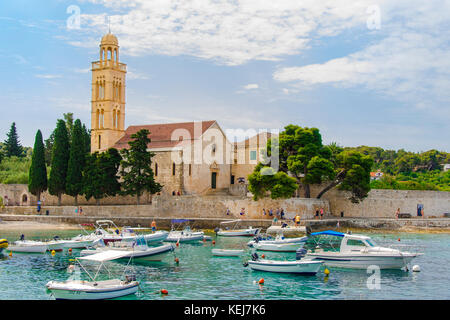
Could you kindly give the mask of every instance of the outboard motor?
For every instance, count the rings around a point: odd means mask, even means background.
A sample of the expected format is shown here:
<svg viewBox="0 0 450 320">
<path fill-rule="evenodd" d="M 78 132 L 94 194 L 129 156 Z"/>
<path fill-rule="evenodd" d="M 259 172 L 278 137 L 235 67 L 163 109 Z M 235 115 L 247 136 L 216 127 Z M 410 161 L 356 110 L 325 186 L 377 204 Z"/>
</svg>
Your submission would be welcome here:
<svg viewBox="0 0 450 320">
<path fill-rule="evenodd" d="M 296 250 L 296 260 L 300 260 L 306 255 L 307 251 L 307 250 L 303 248 L 300 248 Z"/>
<path fill-rule="evenodd" d="M 258 254 L 255 252 L 251 255 L 252 261 L 257 261 L 259 258 Z"/>
<path fill-rule="evenodd" d="M 136 275 L 132 274 L 130 275 L 126 275 L 126 283 L 129 283 L 133 281 L 136 281 Z"/>
<path fill-rule="evenodd" d="M 218 227 L 217 226 L 214 230 L 214 231 L 217 235 L 217 232 L 221 229 Z"/>
<path fill-rule="evenodd" d="M 24 234 L 21 234 L 20 239 L 21 241 L 25 240 L 25 238 Z"/>
</svg>

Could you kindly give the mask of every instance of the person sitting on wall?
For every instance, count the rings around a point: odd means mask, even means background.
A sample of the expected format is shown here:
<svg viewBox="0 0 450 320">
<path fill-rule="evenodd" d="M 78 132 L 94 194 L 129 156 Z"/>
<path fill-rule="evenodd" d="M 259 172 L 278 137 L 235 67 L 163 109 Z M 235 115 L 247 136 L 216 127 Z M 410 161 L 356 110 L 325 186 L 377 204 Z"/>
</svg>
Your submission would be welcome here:
<svg viewBox="0 0 450 320">
<path fill-rule="evenodd" d="M 300 217 L 297 213 L 294 219 L 295 224 L 297 227 L 300 223 Z"/>
<path fill-rule="evenodd" d="M 271 208 L 269 211 L 269 216 L 273 216 L 273 211 Z"/>
<path fill-rule="evenodd" d="M 319 211 L 317 208 L 316 210 L 314 219 L 318 219 L 319 217 Z"/>
<path fill-rule="evenodd" d="M 156 222 L 154 219 L 151 224 L 152 233 L 153 232 L 157 231 L 156 230 Z"/>
<path fill-rule="evenodd" d="M 226 213 L 226 215 L 230 215 L 230 211 L 229 208 L 227 208 Z"/>
<path fill-rule="evenodd" d="M 285 216 L 284 210 L 285 209 L 281 208 L 280 215 L 281 220 L 284 220 L 284 214 Z"/>
<path fill-rule="evenodd" d="M 241 208 L 240 215 L 243 216 L 245 215 L 245 208 Z"/>
<path fill-rule="evenodd" d="M 176 195 L 175 191 L 173 191 L 172 194 L 174 197 Z"/>
</svg>

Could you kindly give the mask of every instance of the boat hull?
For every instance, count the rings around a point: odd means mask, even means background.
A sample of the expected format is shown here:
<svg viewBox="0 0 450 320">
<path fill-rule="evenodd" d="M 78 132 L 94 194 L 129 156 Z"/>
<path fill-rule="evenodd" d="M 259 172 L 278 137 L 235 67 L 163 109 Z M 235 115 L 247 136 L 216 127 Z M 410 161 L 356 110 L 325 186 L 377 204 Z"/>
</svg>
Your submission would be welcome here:
<svg viewBox="0 0 450 320">
<path fill-rule="evenodd" d="M 264 260 L 260 260 L 256 261 L 248 261 L 249 266 L 252 270 L 269 272 L 282 273 L 291 273 L 307 275 L 315 275 L 319 270 L 323 263 L 322 261 L 286 261 Z"/>
<path fill-rule="evenodd" d="M 221 230 L 217 232 L 217 235 L 220 236 L 255 236 L 258 234 L 259 230 L 259 228 L 252 228 L 252 229 L 232 230 Z"/>
<path fill-rule="evenodd" d="M 42 243 L 38 244 L 33 244 L 29 243 L 25 244 L 20 244 L 14 243 L 10 245 L 9 245 L 7 249 L 9 251 L 21 253 L 44 253 L 48 250 L 48 246 L 47 245 Z"/>
<path fill-rule="evenodd" d="M 142 250 L 138 249 L 134 250 L 129 250 L 130 254 L 118 259 L 121 260 L 127 260 L 131 257 L 136 260 L 151 261 L 157 261 L 161 260 L 166 253 L 170 252 L 174 249 L 172 245 L 163 245 L 159 247 L 149 248 L 146 250 Z M 102 252 L 106 250 L 116 250 L 123 251 L 125 248 L 117 247 L 118 248 L 112 247 L 104 247 L 91 250 L 82 250 L 80 253 L 81 256 L 85 256 Z"/>
<path fill-rule="evenodd" d="M 214 256 L 218 256 L 235 257 L 239 257 L 243 255 L 244 254 L 244 250 L 236 250 L 218 249 L 212 249 L 212 253 Z"/>
<path fill-rule="evenodd" d="M 111 299 L 125 296 L 137 293 L 138 287 L 138 282 L 133 282 L 128 285 L 123 285 L 110 288 L 98 289 L 91 288 L 87 289 L 64 288 L 64 286 L 59 283 L 53 283 L 52 281 L 47 284 L 47 287 L 51 292 L 56 299 L 73 300 L 96 300 Z"/>
<path fill-rule="evenodd" d="M 320 254 L 312 253 L 307 255 L 307 257 L 312 259 L 319 260 L 323 261 L 325 265 L 329 267 L 333 267 L 357 269 L 366 269 L 371 266 L 377 266 L 381 269 L 401 269 L 407 266 L 417 255 L 415 254 L 411 254 L 400 256 L 365 255 L 357 255 L 359 256 L 348 254 L 337 255 L 329 254 Z"/>
<path fill-rule="evenodd" d="M 300 243 L 269 243 L 259 242 L 253 244 L 253 248 L 254 248 L 261 251 L 265 251 L 286 252 L 294 252 L 298 249 L 304 246 L 304 242 Z"/>
</svg>

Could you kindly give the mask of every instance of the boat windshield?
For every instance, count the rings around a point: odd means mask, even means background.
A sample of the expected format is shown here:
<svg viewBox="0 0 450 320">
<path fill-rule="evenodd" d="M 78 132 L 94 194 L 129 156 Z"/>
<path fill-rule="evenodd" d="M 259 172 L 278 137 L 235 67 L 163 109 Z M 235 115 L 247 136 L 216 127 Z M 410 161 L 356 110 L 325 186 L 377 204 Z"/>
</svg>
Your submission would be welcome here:
<svg viewBox="0 0 450 320">
<path fill-rule="evenodd" d="M 374 247 L 376 246 L 376 244 L 373 240 L 367 239 L 366 242 L 369 246 Z"/>
</svg>

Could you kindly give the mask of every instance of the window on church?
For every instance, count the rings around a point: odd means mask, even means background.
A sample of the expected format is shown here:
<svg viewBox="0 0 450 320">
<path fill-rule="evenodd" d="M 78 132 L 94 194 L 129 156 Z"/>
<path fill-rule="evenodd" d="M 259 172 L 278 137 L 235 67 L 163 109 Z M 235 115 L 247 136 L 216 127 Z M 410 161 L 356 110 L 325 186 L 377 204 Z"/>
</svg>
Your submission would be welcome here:
<svg viewBox="0 0 450 320">
<path fill-rule="evenodd" d="M 172 175 L 175 176 L 176 166 L 175 168 L 175 163 L 173 163 L 172 170 Z"/>
<path fill-rule="evenodd" d="M 98 149 L 101 149 L 101 135 L 99 135 L 98 144 Z"/>
<path fill-rule="evenodd" d="M 191 176 L 191 164 L 189 164 L 189 176 Z"/>
<path fill-rule="evenodd" d="M 158 176 L 158 165 L 155 161 L 155 176 Z"/>
<path fill-rule="evenodd" d="M 250 151 L 250 160 L 256 160 L 256 154 L 257 156 L 256 152 L 257 151 Z"/>
<path fill-rule="evenodd" d="M 232 184 L 232 186 L 235 182 L 235 176 L 233 175 L 231 175 L 231 179 L 230 184 Z"/>
</svg>

